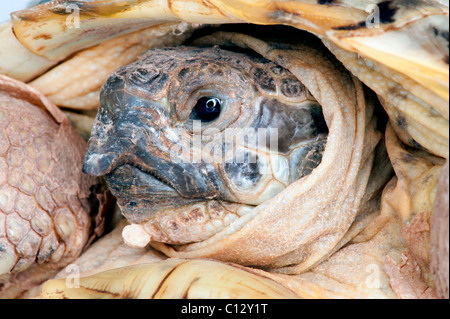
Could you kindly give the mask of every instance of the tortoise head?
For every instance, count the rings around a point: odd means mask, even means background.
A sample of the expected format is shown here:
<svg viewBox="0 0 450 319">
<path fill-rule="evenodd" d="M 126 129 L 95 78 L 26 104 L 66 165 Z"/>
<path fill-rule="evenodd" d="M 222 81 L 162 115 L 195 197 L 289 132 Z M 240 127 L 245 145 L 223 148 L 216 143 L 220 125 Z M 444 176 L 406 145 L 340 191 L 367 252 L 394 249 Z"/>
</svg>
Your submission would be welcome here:
<svg viewBox="0 0 450 319">
<path fill-rule="evenodd" d="M 321 107 L 299 80 L 287 70 L 261 57 L 242 52 L 234 52 L 216 47 L 205 48 L 177 47 L 150 50 L 136 62 L 120 69 L 110 76 L 101 91 L 101 106 L 97 115 L 84 164 L 84 172 L 98 176 L 104 175 L 124 214 L 130 222 L 137 224 L 150 236 L 144 242 L 151 240 L 178 244 L 204 240 L 252 209 L 270 199 L 283 190 L 291 183 L 307 175 L 320 163 L 328 132 L 322 113 Z"/>
</svg>

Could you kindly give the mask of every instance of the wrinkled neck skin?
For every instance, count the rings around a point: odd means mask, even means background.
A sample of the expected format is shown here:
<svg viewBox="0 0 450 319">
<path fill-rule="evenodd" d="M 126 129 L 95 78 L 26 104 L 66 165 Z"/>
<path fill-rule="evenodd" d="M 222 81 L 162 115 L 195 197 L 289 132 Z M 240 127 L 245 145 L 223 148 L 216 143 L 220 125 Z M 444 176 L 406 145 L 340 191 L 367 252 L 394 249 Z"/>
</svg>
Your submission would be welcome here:
<svg viewBox="0 0 450 319">
<path fill-rule="evenodd" d="M 255 54 L 234 52 L 216 47 L 203 48 L 187 47 L 152 49 L 139 60 L 116 71 L 105 84 L 101 93 L 101 106 L 95 122 L 84 165 L 85 172 L 99 176 L 104 175 L 126 218 L 133 224 L 124 230 L 124 239 L 131 246 L 145 246 L 149 241 L 173 244 L 182 244 L 203 241 L 232 224 L 285 189 L 290 184 L 308 175 L 320 164 L 327 139 L 328 130 L 320 105 L 301 82 L 287 70 Z M 212 120 L 204 121 L 195 111 L 202 98 L 213 98 L 221 102 L 220 114 Z"/>
</svg>

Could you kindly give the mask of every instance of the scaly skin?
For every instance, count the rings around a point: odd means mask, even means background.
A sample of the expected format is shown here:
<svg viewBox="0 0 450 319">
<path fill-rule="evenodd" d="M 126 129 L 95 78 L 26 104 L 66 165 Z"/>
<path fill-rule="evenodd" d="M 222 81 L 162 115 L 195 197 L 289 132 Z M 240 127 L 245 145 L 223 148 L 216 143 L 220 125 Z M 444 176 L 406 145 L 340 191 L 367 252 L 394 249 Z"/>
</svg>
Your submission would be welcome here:
<svg viewBox="0 0 450 319">
<path fill-rule="evenodd" d="M 81 253 L 91 235 L 93 225 L 90 214 L 93 207 L 89 199 L 91 189 L 99 180 L 81 173 L 81 165 L 86 143 L 75 132 L 64 114 L 36 91 L 22 83 L 0 75 L 0 298 L 3 293 L 10 297 L 9 286 L 19 294 L 22 289 L 28 289 L 42 280 L 50 277 L 52 273 L 78 257 Z M 56 113 L 56 118 L 51 116 Z"/>
</svg>

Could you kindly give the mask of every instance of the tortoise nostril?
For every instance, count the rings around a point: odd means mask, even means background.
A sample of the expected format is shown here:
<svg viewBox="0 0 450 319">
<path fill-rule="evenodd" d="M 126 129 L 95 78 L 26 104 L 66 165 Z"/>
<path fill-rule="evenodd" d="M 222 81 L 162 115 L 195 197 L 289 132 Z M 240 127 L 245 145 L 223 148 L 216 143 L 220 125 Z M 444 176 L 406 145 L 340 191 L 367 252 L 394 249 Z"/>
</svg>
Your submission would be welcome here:
<svg viewBox="0 0 450 319">
<path fill-rule="evenodd" d="M 116 90 L 122 88 L 124 85 L 125 82 L 124 77 L 118 74 L 113 74 L 107 79 L 106 86 L 112 90 Z"/>
<path fill-rule="evenodd" d="M 82 171 L 86 174 L 97 176 L 101 176 L 106 174 L 110 172 L 114 168 L 113 165 L 116 164 L 118 156 L 114 153 L 110 153 L 106 154 L 87 154 L 84 163 Z"/>
</svg>

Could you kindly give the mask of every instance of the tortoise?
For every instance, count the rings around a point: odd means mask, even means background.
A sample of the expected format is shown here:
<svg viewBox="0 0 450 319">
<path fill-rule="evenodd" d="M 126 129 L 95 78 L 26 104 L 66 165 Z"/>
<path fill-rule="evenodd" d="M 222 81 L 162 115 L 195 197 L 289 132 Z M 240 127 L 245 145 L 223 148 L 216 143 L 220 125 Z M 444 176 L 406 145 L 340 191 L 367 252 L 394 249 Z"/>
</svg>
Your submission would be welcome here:
<svg viewBox="0 0 450 319">
<path fill-rule="evenodd" d="M 16 55 L 28 61 L 24 69 L 0 65 L 1 72 L 34 86 L 60 106 L 95 110 L 100 100 L 99 85 L 105 81 L 85 163 L 85 171 L 95 175 L 104 175 L 131 225 L 120 224 L 111 234 L 98 241 L 74 263 L 82 271 L 81 288 L 70 288 L 65 280 L 52 280 L 43 285 L 41 297 L 160 297 L 255 296 L 256 287 L 262 287 L 268 297 L 431 297 L 448 296 L 448 270 L 441 266 L 430 268 L 430 221 L 438 178 L 448 153 L 448 7 L 433 1 L 384 1 L 378 3 L 335 1 L 191 1 L 150 2 L 54 1 L 11 15 L 15 39 L 8 28 L 3 29 L 2 39 L 14 45 Z M 226 175 L 204 163 L 179 163 L 160 150 L 187 142 L 179 137 L 194 120 L 219 126 L 243 106 L 250 95 L 257 102 L 235 119 L 241 128 L 249 118 L 252 128 L 276 127 L 281 134 L 278 152 L 258 153 L 256 164 L 232 161 L 223 165 Z M 147 43 L 132 59 L 150 47 L 182 43 L 189 38 L 189 46 L 153 49 L 131 64 L 128 59 L 118 71 L 111 69 L 101 82 L 98 75 L 88 77 L 89 88 L 68 99 L 48 85 L 58 74 L 77 85 L 69 71 L 94 53 L 110 48 L 110 57 L 131 38 L 136 40 L 135 47 Z M 219 273 L 244 279 L 253 289 L 243 289 L 235 280 L 229 287 L 215 290 L 194 275 L 208 267 Z M 305 149 L 309 151 L 291 168 L 262 175 L 257 173 L 265 161 L 285 162 L 286 154 Z M 255 198 L 254 187 L 275 177 L 293 176 L 264 196 Z M 150 278 L 142 289 L 116 288 L 130 278 Z M 67 23 L 75 7 L 81 14 L 79 28 L 70 28 Z M 195 234 L 196 217 L 215 219 L 207 231 L 204 224 Z M 272 123 L 255 122 L 254 117 L 270 109 Z M 201 82 L 221 84 L 190 97 Z M 176 284 L 166 278 L 186 272 L 193 275 Z M 299 143 L 289 126 L 310 134 Z M 46 70 L 83 48 L 88 48 L 43 75 Z M 186 170 L 197 175 L 181 185 Z M 434 239 L 441 251 L 449 248 L 440 239 Z M 187 120 L 178 131 L 174 118 Z M 159 290 L 157 281 L 162 279 L 169 289 Z M 149 189 L 160 191 L 158 195 L 138 193 Z M 136 248 L 127 248 L 120 240 L 122 231 L 126 242 Z M 0 51 L 3 61 L 8 61 L 10 52 Z M 166 144 L 150 137 L 163 134 Z M 203 25 L 238 23 L 235 27 Z M 204 119 L 206 105 L 212 110 Z M 97 256 L 96 265 L 86 262 Z M 432 248 L 433 264 L 438 253 Z M 108 251 L 107 255 L 100 257 L 98 251 Z M 110 287 L 100 293 L 96 287 Z M 167 41 L 149 42 L 158 37 Z M 268 27 L 268 23 L 287 27 Z M 173 209 L 174 202 L 183 209 Z M 205 257 L 216 261 L 196 260 Z M 257 27 L 242 23 L 265 25 Z M 67 113 L 75 118 L 81 114 Z"/>
</svg>

